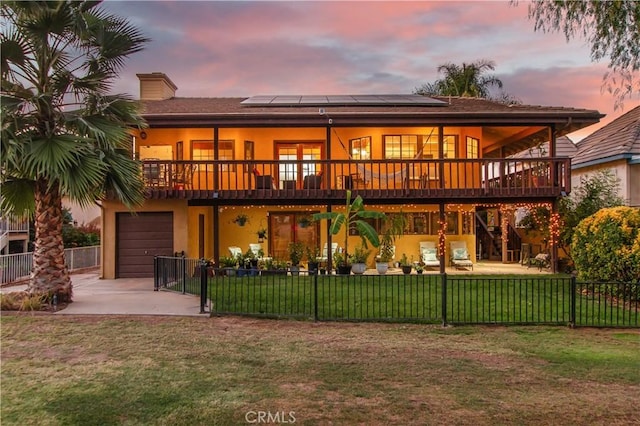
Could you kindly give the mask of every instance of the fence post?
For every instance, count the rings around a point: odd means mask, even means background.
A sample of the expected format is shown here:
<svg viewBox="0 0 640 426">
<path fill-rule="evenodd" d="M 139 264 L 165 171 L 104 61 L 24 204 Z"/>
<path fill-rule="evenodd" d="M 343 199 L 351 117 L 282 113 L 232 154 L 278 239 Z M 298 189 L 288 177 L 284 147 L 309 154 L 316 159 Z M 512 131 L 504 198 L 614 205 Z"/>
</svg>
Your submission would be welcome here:
<svg viewBox="0 0 640 426">
<path fill-rule="evenodd" d="M 442 289 L 441 293 L 442 301 L 442 325 L 445 326 L 447 325 L 447 275 L 448 274 L 445 273 L 441 274 L 441 289 Z"/>
<path fill-rule="evenodd" d="M 570 311 L 569 326 L 574 329 L 576 322 L 576 292 L 577 288 L 576 277 L 572 276 L 570 280 Z"/>
<path fill-rule="evenodd" d="M 314 321 L 318 321 L 318 273 L 312 276 L 314 277 L 313 281 L 314 285 Z"/>
<path fill-rule="evenodd" d="M 187 293 L 186 292 L 187 272 L 186 274 L 187 266 L 186 258 L 183 254 L 181 263 L 182 265 L 182 278 L 183 290 L 183 294 Z"/>
<path fill-rule="evenodd" d="M 159 275 L 158 256 L 154 256 L 154 291 L 158 291 L 159 289 Z"/>
<path fill-rule="evenodd" d="M 201 314 L 205 313 L 205 309 L 207 292 L 207 267 L 206 262 L 203 258 L 199 263 L 200 268 L 200 312 Z"/>
</svg>

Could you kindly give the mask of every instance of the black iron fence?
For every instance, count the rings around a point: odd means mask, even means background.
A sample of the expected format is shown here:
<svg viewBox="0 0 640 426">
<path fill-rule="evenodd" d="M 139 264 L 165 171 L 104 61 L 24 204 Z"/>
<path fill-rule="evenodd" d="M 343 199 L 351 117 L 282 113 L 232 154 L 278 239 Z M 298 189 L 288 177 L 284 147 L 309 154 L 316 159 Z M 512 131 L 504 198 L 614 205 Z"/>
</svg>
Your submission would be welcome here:
<svg viewBox="0 0 640 426">
<path fill-rule="evenodd" d="M 380 321 L 455 324 L 548 324 L 605 327 L 640 327 L 640 285 L 625 283 L 595 283 L 577 282 L 575 278 L 552 276 L 469 276 L 440 274 L 334 275 L 293 274 L 287 270 L 276 271 L 240 270 L 227 268 L 217 269 L 195 259 L 158 257 L 156 261 L 155 289 L 164 288 L 200 296 L 202 313 L 208 311 L 215 315 L 227 314 L 310 319 L 320 321 Z"/>
</svg>

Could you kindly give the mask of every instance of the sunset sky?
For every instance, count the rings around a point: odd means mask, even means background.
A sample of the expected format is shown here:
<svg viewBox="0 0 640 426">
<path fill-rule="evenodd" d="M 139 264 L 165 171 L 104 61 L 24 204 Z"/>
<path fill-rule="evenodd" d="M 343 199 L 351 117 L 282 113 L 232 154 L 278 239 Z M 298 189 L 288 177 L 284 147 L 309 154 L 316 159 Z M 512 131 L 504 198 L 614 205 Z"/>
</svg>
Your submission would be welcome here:
<svg viewBox="0 0 640 426">
<path fill-rule="evenodd" d="M 581 38 L 567 42 L 562 34 L 533 32 L 533 24 L 527 17 L 527 1 L 521 1 L 515 6 L 506 1 L 441 2 L 285 1 L 278 2 L 158 1 L 113 1 L 103 3 L 108 10 L 127 18 L 152 39 L 144 51 L 132 56 L 114 90 L 139 97 L 137 73 L 165 72 L 178 87 L 177 97 L 247 96 L 273 94 L 361 94 L 410 93 L 421 84 L 438 79 L 437 66 L 449 62 L 460 64 L 488 58 L 496 63 L 495 75 L 503 81 L 505 91 L 527 104 L 595 109 L 608 115 L 601 123 L 570 135 L 576 142 L 640 103 L 638 95 L 624 103 L 624 111 L 614 111 L 614 97 L 600 91 L 607 63 L 591 63 L 589 46 Z"/>
</svg>

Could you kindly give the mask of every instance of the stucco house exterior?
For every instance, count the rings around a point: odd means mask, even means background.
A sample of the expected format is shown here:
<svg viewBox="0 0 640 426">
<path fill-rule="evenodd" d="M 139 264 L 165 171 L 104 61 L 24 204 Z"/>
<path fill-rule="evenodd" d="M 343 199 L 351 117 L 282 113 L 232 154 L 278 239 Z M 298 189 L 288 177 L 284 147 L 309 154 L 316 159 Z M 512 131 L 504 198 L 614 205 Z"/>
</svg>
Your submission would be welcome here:
<svg viewBox="0 0 640 426">
<path fill-rule="evenodd" d="M 620 180 L 620 195 L 625 201 L 627 205 L 640 208 L 640 105 L 617 118 L 610 123 L 586 137 L 577 144 L 578 150 L 572 161 L 572 186 L 575 187 L 579 185 L 582 178 L 601 170 L 609 170 Z"/>
<path fill-rule="evenodd" d="M 146 202 L 132 215 L 119 203 L 106 199 L 102 213 L 102 273 L 105 278 L 153 276 L 153 256 L 183 253 L 188 257 L 218 260 L 234 245 L 244 250 L 259 241 L 258 230 L 267 229 L 267 237 L 261 243 L 266 256 L 287 261 L 288 243 L 298 241 L 317 249 L 344 241 L 344 236 L 330 236 L 325 222 L 308 222 L 312 213 L 343 209 L 347 190 L 362 196 L 368 208 L 392 214 L 405 214 L 409 222 L 404 235 L 396 241 L 396 260 L 404 253 L 418 261 L 420 242 L 433 241 L 440 249 L 440 270 L 449 264 L 451 241 L 465 243 L 475 262 L 476 232 L 475 212 L 479 208 L 542 202 L 553 204 L 571 188 L 571 160 L 557 155 L 556 138 L 598 122 L 603 115 L 592 109 L 499 104 L 486 99 L 405 95 L 267 96 L 228 98 L 176 98 L 177 86 L 163 73 L 138 74 L 143 115 L 149 126 L 142 131 L 132 129 L 132 152 L 141 162 L 141 172 L 147 187 Z M 549 141 L 548 155 L 541 158 L 510 158 L 513 154 L 539 145 L 540 141 Z M 349 235 L 350 252 L 360 242 L 359 235 Z M 375 222 L 371 224 L 381 233 L 386 224 Z M 370 253 L 370 264 L 377 253 Z"/>
</svg>

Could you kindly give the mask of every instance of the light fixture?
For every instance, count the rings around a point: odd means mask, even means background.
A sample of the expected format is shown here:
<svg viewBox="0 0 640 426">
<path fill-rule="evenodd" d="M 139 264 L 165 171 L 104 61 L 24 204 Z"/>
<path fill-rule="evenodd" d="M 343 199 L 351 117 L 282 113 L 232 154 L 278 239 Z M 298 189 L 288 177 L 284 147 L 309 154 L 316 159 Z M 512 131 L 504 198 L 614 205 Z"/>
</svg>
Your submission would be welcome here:
<svg viewBox="0 0 640 426">
<path fill-rule="evenodd" d="M 141 132 L 140 133 L 140 138 L 144 140 L 145 139 L 147 138 L 147 133 L 143 131 Z"/>
</svg>

